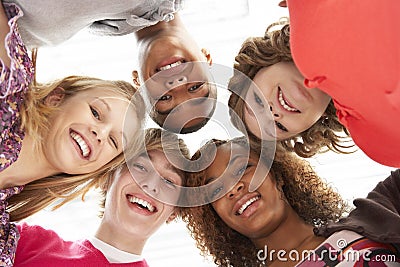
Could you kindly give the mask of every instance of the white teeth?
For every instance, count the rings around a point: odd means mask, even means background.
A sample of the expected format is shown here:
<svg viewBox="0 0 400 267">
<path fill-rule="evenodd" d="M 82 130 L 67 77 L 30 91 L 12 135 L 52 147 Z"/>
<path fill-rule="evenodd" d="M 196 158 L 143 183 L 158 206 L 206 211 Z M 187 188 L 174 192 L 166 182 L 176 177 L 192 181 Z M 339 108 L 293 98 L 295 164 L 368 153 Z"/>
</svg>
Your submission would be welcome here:
<svg viewBox="0 0 400 267">
<path fill-rule="evenodd" d="M 87 157 L 89 154 L 90 150 L 88 146 L 81 136 L 74 132 L 71 132 L 70 134 L 73 139 L 77 142 L 82 152 L 83 157 Z"/>
<path fill-rule="evenodd" d="M 135 197 L 131 196 L 130 195 L 129 200 L 132 203 L 136 203 L 140 205 L 145 208 L 147 208 L 150 212 L 154 212 L 155 208 L 155 207 L 145 200 Z"/>
<path fill-rule="evenodd" d="M 258 196 L 254 197 L 250 199 L 245 203 L 241 206 L 237 212 L 238 215 L 241 215 L 248 206 L 251 205 L 251 204 L 261 198 L 259 197 L 261 196 Z"/>
<path fill-rule="evenodd" d="M 280 103 L 283 108 L 291 112 L 298 112 L 298 110 L 289 106 L 285 101 L 283 97 L 283 94 L 281 90 L 279 90 L 278 98 Z"/>
<path fill-rule="evenodd" d="M 171 64 L 161 67 L 158 69 L 161 71 L 167 70 L 177 66 L 183 63 L 182 61 L 179 61 L 175 62 Z"/>
</svg>

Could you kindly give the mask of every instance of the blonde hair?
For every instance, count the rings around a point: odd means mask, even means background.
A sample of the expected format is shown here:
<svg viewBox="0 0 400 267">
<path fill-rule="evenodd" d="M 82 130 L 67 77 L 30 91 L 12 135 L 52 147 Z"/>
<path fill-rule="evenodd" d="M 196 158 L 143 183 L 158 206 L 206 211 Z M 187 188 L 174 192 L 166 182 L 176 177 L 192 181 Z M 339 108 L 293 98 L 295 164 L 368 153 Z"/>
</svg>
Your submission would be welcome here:
<svg viewBox="0 0 400 267">
<path fill-rule="evenodd" d="M 11 197 L 8 202 L 9 202 L 8 210 L 12 220 L 17 221 L 27 217 L 46 207 L 58 198 L 62 198 L 62 201 L 54 207 L 57 208 L 80 195 L 84 196 L 90 188 L 98 186 L 98 180 L 105 176 L 124 161 L 124 153 L 134 153 L 140 147 L 143 133 L 141 126 L 139 126 L 129 142 L 125 151 L 96 171 L 86 174 L 74 175 L 62 173 L 47 177 L 42 178 L 27 184 L 22 192 Z M 144 101 L 138 92 L 138 88 L 125 81 L 111 81 L 95 78 L 83 76 L 69 76 L 50 83 L 33 85 L 27 93 L 20 111 L 22 127 L 25 132 L 34 138 L 36 148 L 45 145 L 43 137 L 49 127 L 49 116 L 58 108 L 46 105 L 45 100 L 52 92 L 58 88 L 62 88 L 65 95 L 63 99 L 64 100 L 83 91 L 95 88 L 97 89 L 102 88 L 109 90 L 113 90 L 129 101 L 130 100 L 135 109 L 138 125 L 142 125 L 145 117 L 144 110 Z"/>
<path fill-rule="evenodd" d="M 293 62 L 290 46 L 290 28 L 287 20 L 283 20 L 272 24 L 267 28 L 264 37 L 249 37 L 243 44 L 238 54 L 235 58 L 236 63 L 234 65 L 235 72 L 229 83 L 228 88 L 232 93 L 229 99 L 228 104 L 230 108 L 231 122 L 241 131 L 246 131 L 250 138 L 258 143 L 260 139 L 250 132 L 246 125 L 243 130 L 244 112 L 245 105 L 244 98 L 252 80 L 260 69 L 271 66 L 280 62 Z M 354 146 L 352 143 L 348 145 L 351 140 L 349 132 L 339 121 L 336 114 L 336 110 L 331 100 L 322 117 L 308 129 L 291 138 L 279 142 L 282 147 L 289 151 L 293 151 L 298 155 L 305 158 L 310 157 L 318 153 L 325 152 L 329 150 L 339 153 L 351 153 L 344 150 Z M 280 30 L 271 30 L 276 26 L 281 26 Z"/>
<path fill-rule="evenodd" d="M 145 130 L 145 143 L 142 152 L 148 151 L 157 150 L 161 151 L 166 154 L 170 154 L 171 152 L 177 154 L 176 147 L 177 143 L 179 151 L 185 159 L 190 159 L 190 153 L 188 148 L 184 141 L 175 134 L 158 128 L 150 128 Z M 103 176 L 99 181 L 102 191 L 101 190 L 102 197 L 100 201 L 100 205 L 101 209 L 99 217 L 103 217 L 106 199 L 107 189 L 110 184 L 115 177 L 116 173 L 121 172 L 127 169 L 126 162 L 125 162 L 118 167 L 114 169 L 107 174 L 107 176 Z M 186 186 L 187 182 L 185 174 L 183 170 L 179 175 L 181 176 L 182 180 L 182 186 Z M 142 153 L 138 153 L 136 156 L 140 155 Z M 181 212 L 180 208 L 177 213 Z"/>
</svg>

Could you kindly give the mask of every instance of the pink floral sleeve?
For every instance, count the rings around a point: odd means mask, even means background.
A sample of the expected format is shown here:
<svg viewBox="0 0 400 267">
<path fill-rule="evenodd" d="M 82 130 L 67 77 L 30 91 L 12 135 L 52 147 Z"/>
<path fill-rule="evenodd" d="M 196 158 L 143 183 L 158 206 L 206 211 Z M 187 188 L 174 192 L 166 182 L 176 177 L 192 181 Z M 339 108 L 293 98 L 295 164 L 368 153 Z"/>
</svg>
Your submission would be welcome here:
<svg viewBox="0 0 400 267">
<path fill-rule="evenodd" d="M 9 20 L 10 31 L 5 40 L 7 52 L 11 60 L 11 64 L 9 68 L 0 60 L 0 114 L 1 118 L 0 125 L 0 172 L 17 160 L 19 154 L 24 133 L 21 128 L 19 110 L 24 98 L 25 94 L 33 80 L 34 74 L 34 69 L 30 58 L 18 32 L 17 19 L 23 15 L 22 11 L 14 4 L 3 4 Z M 12 266 L 19 237 L 17 226 L 10 222 L 9 215 L 6 210 L 7 204 L 7 200 L 13 195 L 22 192 L 23 186 L 9 188 L 0 190 L 0 266 Z"/>
</svg>

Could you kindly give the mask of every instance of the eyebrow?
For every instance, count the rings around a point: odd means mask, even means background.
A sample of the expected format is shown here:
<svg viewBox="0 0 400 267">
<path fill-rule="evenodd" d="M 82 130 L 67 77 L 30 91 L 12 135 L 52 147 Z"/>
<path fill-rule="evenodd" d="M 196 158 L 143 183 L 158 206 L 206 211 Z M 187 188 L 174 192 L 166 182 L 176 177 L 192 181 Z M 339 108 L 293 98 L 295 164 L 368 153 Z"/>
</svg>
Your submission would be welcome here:
<svg viewBox="0 0 400 267">
<path fill-rule="evenodd" d="M 108 111 L 111 111 L 111 109 L 109 105 L 104 99 L 105 98 L 102 98 L 96 97 L 96 99 L 102 102 L 106 107 Z"/>
<path fill-rule="evenodd" d="M 168 164 L 161 167 L 163 167 L 168 170 L 174 173 L 181 179 L 181 183 L 183 182 L 183 178 L 181 177 L 180 173 L 182 173 L 182 171 L 171 164 L 170 163 Z M 152 163 L 153 165 L 153 159 L 151 155 L 149 154 L 148 153 L 148 157 Z M 155 170 L 155 167 L 154 168 Z"/>
<path fill-rule="evenodd" d="M 246 157 L 244 155 L 240 154 L 236 154 L 228 163 L 227 167 L 232 166 L 234 162 L 240 158 Z M 221 177 L 209 177 L 209 178 L 205 180 L 206 185 L 207 184 L 216 180 Z M 249 160 L 249 157 L 248 158 Z"/>
<path fill-rule="evenodd" d="M 232 165 L 237 159 L 245 157 L 243 154 L 235 154 L 237 155 L 233 156 L 231 160 L 229 161 L 228 166 Z M 247 158 L 249 159 L 249 155 Z"/>
</svg>

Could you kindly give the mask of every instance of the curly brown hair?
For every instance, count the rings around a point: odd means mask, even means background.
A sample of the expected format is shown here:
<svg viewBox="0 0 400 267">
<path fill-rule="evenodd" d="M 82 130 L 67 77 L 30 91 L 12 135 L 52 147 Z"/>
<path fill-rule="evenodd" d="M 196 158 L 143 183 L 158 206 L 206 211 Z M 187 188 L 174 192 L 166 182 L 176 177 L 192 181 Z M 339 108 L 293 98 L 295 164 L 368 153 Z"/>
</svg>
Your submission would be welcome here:
<svg viewBox="0 0 400 267">
<path fill-rule="evenodd" d="M 293 62 L 290 46 L 290 29 L 288 21 L 284 20 L 272 24 L 267 28 L 264 37 L 249 37 L 243 44 L 237 56 L 235 57 L 234 74 L 230 80 L 228 87 L 231 93 L 228 104 L 230 108 L 231 121 L 239 130 L 244 131 L 255 141 L 259 141 L 259 139 L 247 129 L 243 129 L 244 116 L 245 96 L 252 80 L 260 69 L 271 66 L 280 62 Z M 351 139 L 348 131 L 339 121 L 336 114 L 336 109 L 332 100 L 331 100 L 327 107 L 323 116 L 312 126 L 308 129 L 289 139 L 283 140 L 279 142 L 286 150 L 294 152 L 301 157 L 307 158 L 319 153 L 325 152 L 329 150 L 339 153 L 351 153 L 352 151 L 345 150 L 354 146 Z M 283 25 L 282 29 L 276 30 L 271 29 L 278 25 Z M 245 75 L 246 79 L 244 79 L 243 74 Z"/>
<path fill-rule="evenodd" d="M 335 190 L 328 186 L 326 182 L 319 177 L 314 171 L 308 162 L 287 151 L 278 151 L 273 161 L 271 168 L 271 172 L 278 185 L 282 185 L 282 191 L 290 205 L 301 218 L 308 224 L 316 227 L 320 227 L 327 224 L 328 222 L 337 221 L 348 211 L 348 205 Z M 185 209 L 183 213 L 182 218 L 186 223 L 189 230 L 203 256 L 210 255 L 213 259 L 214 263 L 219 266 L 262 266 L 264 263 L 259 261 L 256 254 L 258 250 L 250 239 L 227 226 L 218 215 L 210 203 L 202 206 Z M 225 144 L 235 143 L 242 144 L 246 143 L 243 138 L 237 138 L 230 141 L 213 140 L 204 146 L 193 155 L 192 159 L 196 159 L 200 157 L 201 151 L 206 152 L 208 146 L 212 143 L 218 146 Z M 188 174 L 189 176 L 188 182 L 190 186 L 200 186 L 206 183 L 205 170 L 201 172 Z M 251 145 L 251 152 L 259 156 L 259 150 Z M 267 159 L 262 154 L 259 158 L 265 162 L 272 159 Z"/>
</svg>

